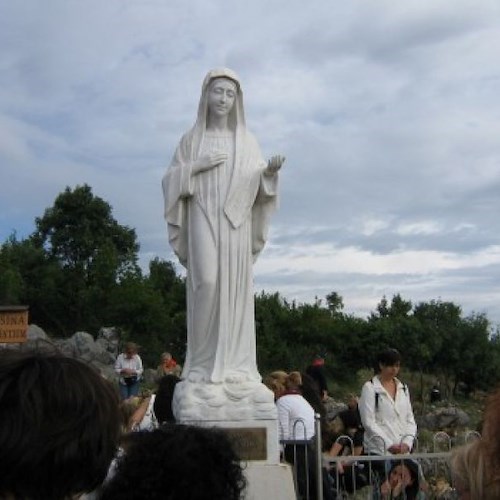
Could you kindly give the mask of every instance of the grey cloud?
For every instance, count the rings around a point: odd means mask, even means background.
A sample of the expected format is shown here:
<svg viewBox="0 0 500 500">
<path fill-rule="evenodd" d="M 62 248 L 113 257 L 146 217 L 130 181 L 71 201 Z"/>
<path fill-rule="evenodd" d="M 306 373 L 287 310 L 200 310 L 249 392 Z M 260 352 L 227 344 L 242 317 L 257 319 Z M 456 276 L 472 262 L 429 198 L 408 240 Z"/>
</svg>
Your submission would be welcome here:
<svg viewBox="0 0 500 500">
<path fill-rule="evenodd" d="M 436 298 L 437 293 L 480 310 L 482 304 L 500 322 L 496 281 L 500 278 L 499 266 L 485 263 L 430 275 L 296 272 L 289 246 L 311 255 L 320 244 L 332 249 L 331 258 L 349 248 L 385 257 L 402 250 L 449 252 L 464 258 L 496 244 L 498 237 L 500 158 L 497 131 L 500 78 L 496 54 L 500 33 L 495 23 L 500 8 L 493 0 L 473 5 L 466 1 L 411 1 L 399 6 L 388 0 L 369 7 L 365 2 L 302 3 L 297 0 L 248 2 L 236 9 L 215 1 L 175 2 L 58 2 L 43 5 L 21 0 L 4 5 L 0 25 L 0 176 L 9 179 L 10 190 L 0 196 L 0 237 L 7 236 L 13 228 L 23 233 L 65 187 L 85 182 L 112 205 L 118 221 L 137 229 L 143 266 L 153 254 L 172 259 L 165 232 L 160 180 L 181 136 L 194 122 L 202 77 L 211 66 L 233 66 L 243 79 L 248 123 L 258 139 L 265 157 L 278 153 L 288 157 L 281 175 L 281 205 L 272 222 L 271 239 L 261 259 L 279 255 L 288 272 L 256 274 L 256 286 L 271 286 L 301 297 L 323 296 L 336 289 L 361 311 L 369 310 L 384 293 L 401 290 L 414 299 Z M 422 222 L 434 222 L 439 232 L 400 230 Z"/>
</svg>

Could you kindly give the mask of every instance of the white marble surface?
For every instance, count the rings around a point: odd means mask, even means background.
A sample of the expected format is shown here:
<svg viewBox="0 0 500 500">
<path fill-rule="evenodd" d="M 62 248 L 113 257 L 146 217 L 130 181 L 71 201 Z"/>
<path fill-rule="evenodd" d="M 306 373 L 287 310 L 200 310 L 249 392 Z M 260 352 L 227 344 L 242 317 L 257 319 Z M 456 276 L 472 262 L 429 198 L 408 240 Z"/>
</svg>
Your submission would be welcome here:
<svg viewBox="0 0 500 500">
<path fill-rule="evenodd" d="M 249 463 L 245 470 L 245 474 L 247 481 L 247 488 L 245 500 L 262 500 L 266 499 L 279 500 L 296 500 L 297 496 L 295 492 L 293 478 L 292 467 L 288 464 L 264 465 L 256 463 Z"/>
<path fill-rule="evenodd" d="M 227 68 L 210 71 L 203 83 L 197 118 L 194 127 L 183 136 L 163 181 L 165 211 L 170 243 L 187 271 L 187 352 L 182 377 L 184 381 L 177 386 L 174 401 L 174 413 L 180 421 L 196 419 L 203 415 L 207 418 L 232 419 L 269 417 L 273 412 L 269 395 L 262 384 L 256 361 L 253 278 L 253 264 L 266 242 L 269 219 L 276 206 L 277 198 L 278 173 L 284 160 L 281 156 L 274 156 L 267 162 L 263 160 L 257 141 L 246 128 L 241 85 L 236 74 Z"/>
</svg>

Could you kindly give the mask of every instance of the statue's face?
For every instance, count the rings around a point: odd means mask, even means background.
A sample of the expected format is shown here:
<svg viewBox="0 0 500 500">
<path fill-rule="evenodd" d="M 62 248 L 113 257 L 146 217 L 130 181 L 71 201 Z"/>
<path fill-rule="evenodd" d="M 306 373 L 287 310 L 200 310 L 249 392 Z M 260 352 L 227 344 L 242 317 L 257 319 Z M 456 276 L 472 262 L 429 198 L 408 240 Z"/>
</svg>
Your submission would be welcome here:
<svg viewBox="0 0 500 500">
<path fill-rule="evenodd" d="M 237 92 L 236 84 L 231 80 L 224 78 L 216 78 L 210 84 L 208 95 L 208 105 L 209 113 L 218 117 L 223 117 L 228 115 L 233 107 Z"/>
</svg>

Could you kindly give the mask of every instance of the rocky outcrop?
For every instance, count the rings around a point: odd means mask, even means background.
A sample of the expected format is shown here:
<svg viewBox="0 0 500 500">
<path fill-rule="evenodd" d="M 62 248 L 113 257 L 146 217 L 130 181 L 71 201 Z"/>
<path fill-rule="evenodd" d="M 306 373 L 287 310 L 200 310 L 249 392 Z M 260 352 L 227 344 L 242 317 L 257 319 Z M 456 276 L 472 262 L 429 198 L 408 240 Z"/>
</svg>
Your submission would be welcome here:
<svg viewBox="0 0 500 500">
<path fill-rule="evenodd" d="M 453 406 L 449 406 L 436 409 L 424 416 L 418 418 L 418 425 L 419 429 L 427 429 L 432 431 L 436 431 L 446 429 L 454 429 L 466 427 L 470 424 L 471 418 L 462 410 Z"/>
<path fill-rule="evenodd" d="M 337 415 L 342 411 L 346 410 L 349 407 L 345 403 L 334 400 L 332 397 L 328 396 L 324 402 L 324 406 L 326 411 L 326 421 L 330 421 L 334 420 Z"/>
<path fill-rule="evenodd" d="M 96 339 L 90 334 L 86 332 L 77 332 L 69 338 L 63 339 L 51 339 L 41 328 L 33 324 L 29 326 L 27 333 L 27 341 L 22 344 L 2 344 L 6 348 L 25 350 L 35 350 L 45 352 L 59 352 L 67 356 L 80 359 L 96 368 L 102 375 L 111 380 L 116 380 L 117 378 L 114 368 L 114 363 L 118 354 L 120 338 L 119 333 L 114 327 L 107 327 L 101 328 Z"/>
</svg>

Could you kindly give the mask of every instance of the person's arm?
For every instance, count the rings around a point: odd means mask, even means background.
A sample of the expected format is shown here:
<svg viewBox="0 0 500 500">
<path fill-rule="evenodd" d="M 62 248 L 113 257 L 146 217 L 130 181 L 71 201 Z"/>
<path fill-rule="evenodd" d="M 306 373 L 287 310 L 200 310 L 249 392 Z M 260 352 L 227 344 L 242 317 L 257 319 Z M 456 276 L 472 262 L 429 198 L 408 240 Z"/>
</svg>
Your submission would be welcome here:
<svg viewBox="0 0 500 500">
<path fill-rule="evenodd" d="M 407 452 L 404 448 L 400 451 L 403 453 L 409 453 L 413 446 L 417 431 L 417 426 L 415 421 L 414 414 L 412 408 L 410 396 L 408 387 L 407 386 L 404 392 L 406 401 L 406 407 L 405 426 L 404 435 L 402 441 L 402 445 L 405 445 L 407 448 Z"/>
<path fill-rule="evenodd" d="M 132 430 L 141 423 L 145 415 L 148 408 L 151 396 L 144 399 L 139 406 L 134 412 L 129 421 L 128 426 L 128 431 Z"/>
<path fill-rule="evenodd" d="M 136 355 L 136 374 L 138 378 L 141 378 L 142 375 L 144 370 L 143 369 L 142 359 L 141 359 L 139 355 Z"/>
<path fill-rule="evenodd" d="M 391 487 L 389 482 L 387 479 L 381 484 L 380 488 L 381 500 L 389 500 L 391 497 Z"/>
</svg>

